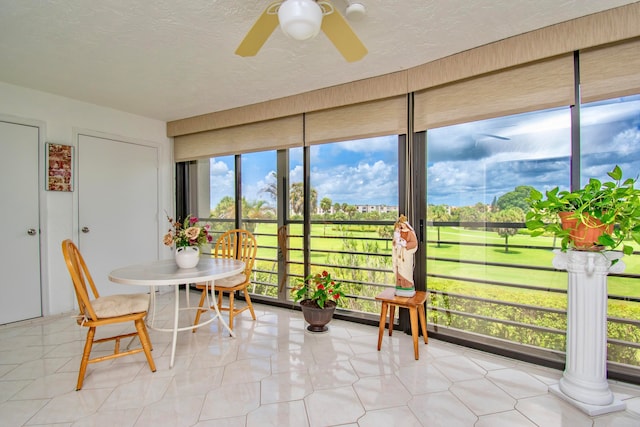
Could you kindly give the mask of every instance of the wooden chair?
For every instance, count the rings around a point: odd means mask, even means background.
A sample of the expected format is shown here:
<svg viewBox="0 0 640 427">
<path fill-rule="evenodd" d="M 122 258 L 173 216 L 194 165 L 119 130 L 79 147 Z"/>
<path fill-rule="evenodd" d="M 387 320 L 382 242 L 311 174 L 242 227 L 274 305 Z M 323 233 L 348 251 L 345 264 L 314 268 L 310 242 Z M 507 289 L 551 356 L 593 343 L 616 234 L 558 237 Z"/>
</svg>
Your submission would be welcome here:
<svg viewBox="0 0 640 427">
<path fill-rule="evenodd" d="M 256 320 L 254 309 L 247 288 L 249 286 L 251 274 L 255 260 L 257 249 L 257 243 L 254 235 L 249 231 L 242 229 L 235 229 L 226 232 L 219 237 L 215 245 L 214 252 L 215 256 L 221 258 L 232 258 L 240 260 L 245 263 L 245 269 L 243 273 L 228 278 L 216 280 L 213 286 L 215 291 L 218 291 L 217 300 L 217 304 L 219 311 L 229 311 L 229 328 L 233 330 L 233 325 L 234 317 L 245 310 L 249 310 L 253 319 Z M 236 291 L 242 291 L 247 305 L 245 307 L 238 309 L 234 307 L 234 295 Z M 206 299 L 209 287 L 200 283 L 195 286 L 203 291 L 199 302 L 199 308 L 203 307 Z M 228 307 L 222 307 L 222 299 L 225 292 L 229 297 L 229 303 Z M 202 310 L 198 310 L 196 316 L 194 324 L 198 324 Z M 193 331 L 195 334 L 196 330 L 194 327 Z"/>
<path fill-rule="evenodd" d="M 76 390 L 81 390 L 88 364 L 134 354 L 144 351 L 149 365 L 152 372 L 157 371 L 151 353 L 152 347 L 144 321 L 149 305 L 149 294 L 139 294 L 115 295 L 102 297 L 101 298 L 86 264 L 77 247 L 71 240 L 67 239 L 62 242 L 63 255 L 74 286 L 79 308 L 78 324 L 89 328 L 81 361 Z M 128 333 L 100 339 L 95 339 L 96 327 L 119 323 L 133 321 L 137 332 Z M 114 354 L 107 355 L 90 359 L 90 355 L 93 344 L 105 342 L 115 340 Z M 137 335 L 143 348 L 138 348 L 120 352 L 120 339 L 136 336 Z M 92 296 L 88 293 L 88 283 Z"/>
</svg>

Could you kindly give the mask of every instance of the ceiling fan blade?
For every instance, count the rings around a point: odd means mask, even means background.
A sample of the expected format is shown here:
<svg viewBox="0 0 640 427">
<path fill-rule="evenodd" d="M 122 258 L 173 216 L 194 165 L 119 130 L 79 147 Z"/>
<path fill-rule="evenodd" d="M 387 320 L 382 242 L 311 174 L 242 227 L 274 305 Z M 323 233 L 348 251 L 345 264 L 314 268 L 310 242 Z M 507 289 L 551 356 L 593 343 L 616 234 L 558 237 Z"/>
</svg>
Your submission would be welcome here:
<svg viewBox="0 0 640 427">
<path fill-rule="evenodd" d="M 368 53 L 367 49 L 352 29 L 344 17 L 338 11 L 334 9 L 334 11 L 324 16 L 322 22 L 321 29 L 348 62 L 354 62 L 360 60 Z"/>
<path fill-rule="evenodd" d="M 283 2 L 279 1 L 271 4 L 266 8 L 254 24 L 236 50 L 235 54 L 244 57 L 251 56 L 255 56 L 279 24 L 277 13 L 273 13 L 273 7 Z"/>
</svg>

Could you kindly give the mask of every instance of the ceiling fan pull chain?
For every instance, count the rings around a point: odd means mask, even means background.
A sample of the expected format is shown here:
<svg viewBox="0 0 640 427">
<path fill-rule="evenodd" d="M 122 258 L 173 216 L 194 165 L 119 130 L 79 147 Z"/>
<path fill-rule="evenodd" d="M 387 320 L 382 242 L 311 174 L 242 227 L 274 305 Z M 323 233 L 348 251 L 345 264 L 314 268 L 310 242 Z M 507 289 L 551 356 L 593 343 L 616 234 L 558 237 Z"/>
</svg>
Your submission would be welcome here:
<svg viewBox="0 0 640 427">
<path fill-rule="evenodd" d="M 327 1 L 317 1 L 317 4 L 321 7 L 323 14 L 324 15 L 328 15 L 334 12 L 335 10 L 333 4 Z"/>
<path fill-rule="evenodd" d="M 278 1 L 269 5 L 266 10 L 266 13 L 270 15 L 277 15 L 278 13 L 278 11 L 282 3 L 282 1 Z"/>
</svg>

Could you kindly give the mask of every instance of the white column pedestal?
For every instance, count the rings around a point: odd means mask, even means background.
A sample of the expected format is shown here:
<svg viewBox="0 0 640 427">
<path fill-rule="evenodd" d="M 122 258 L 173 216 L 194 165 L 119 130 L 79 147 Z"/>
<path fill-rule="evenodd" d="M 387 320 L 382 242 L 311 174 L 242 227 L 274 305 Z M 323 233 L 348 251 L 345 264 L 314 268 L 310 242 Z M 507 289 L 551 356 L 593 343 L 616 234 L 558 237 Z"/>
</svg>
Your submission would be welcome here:
<svg viewBox="0 0 640 427">
<path fill-rule="evenodd" d="M 619 252 L 603 252 L 569 251 L 565 253 L 557 250 L 553 262 L 554 268 L 568 270 L 568 293 L 566 351 L 566 366 L 559 384 L 549 388 L 550 392 L 566 400 L 591 416 L 622 410 L 626 409 L 626 404 L 615 398 L 609 387 L 607 376 L 607 276 L 609 272 L 621 273 L 626 267 L 620 259 L 624 255 Z M 611 260 L 619 259 L 616 264 L 611 265 Z"/>
</svg>

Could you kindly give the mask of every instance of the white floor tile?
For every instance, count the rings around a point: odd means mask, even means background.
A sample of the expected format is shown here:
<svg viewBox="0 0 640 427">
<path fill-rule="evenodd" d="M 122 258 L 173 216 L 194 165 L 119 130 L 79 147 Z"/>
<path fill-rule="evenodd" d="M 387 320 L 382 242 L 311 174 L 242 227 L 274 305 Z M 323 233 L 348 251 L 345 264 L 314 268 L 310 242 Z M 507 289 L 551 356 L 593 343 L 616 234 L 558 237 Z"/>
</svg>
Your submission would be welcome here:
<svg viewBox="0 0 640 427">
<path fill-rule="evenodd" d="M 293 426 L 305 427 L 309 425 L 303 400 L 297 400 L 295 401 L 281 402 L 277 403 L 262 405 L 257 409 L 247 415 L 246 427 L 270 427 Z"/>
<path fill-rule="evenodd" d="M 477 416 L 456 397 L 448 391 L 440 392 L 414 396 L 409 403 L 409 407 L 416 416 L 425 426 L 441 427 L 468 427 L 473 426 L 477 420 Z"/>
<path fill-rule="evenodd" d="M 478 416 L 507 411 L 513 409 L 517 401 L 504 391 L 485 378 L 473 380 L 456 382 L 450 387 L 449 391 L 453 394 Z"/>
<path fill-rule="evenodd" d="M 308 415 L 311 427 L 315 427 L 330 426 L 356 422 L 361 416 L 365 414 L 365 410 L 361 404 L 359 398 L 351 386 L 323 390 L 319 390 L 308 396 L 304 400 Z"/>
<path fill-rule="evenodd" d="M 403 406 L 401 407 L 384 409 L 380 410 L 367 411 L 365 415 L 358 420 L 358 427 L 388 427 L 392 426 L 413 427 L 419 427 L 423 426 L 418 419 L 408 407 Z"/>
<path fill-rule="evenodd" d="M 285 373 L 275 374 L 261 380 L 261 405 L 276 403 L 298 400 L 302 400 L 306 396 L 313 392 L 313 387 L 311 377 L 304 371 L 293 371 Z"/>
<path fill-rule="evenodd" d="M 227 384 L 207 393 L 201 413 L 200 420 L 228 418 L 246 415 L 260 406 L 260 382 L 250 382 L 252 383 Z"/>
<path fill-rule="evenodd" d="M 367 411 L 371 410 L 382 409 L 406 405 L 411 400 L 412 396 L 400 381 L 395 375 L 387 375 L 385 376 L 367 377 L 359 380 L 353 386 L 360 400 Z"/>
</svg>

